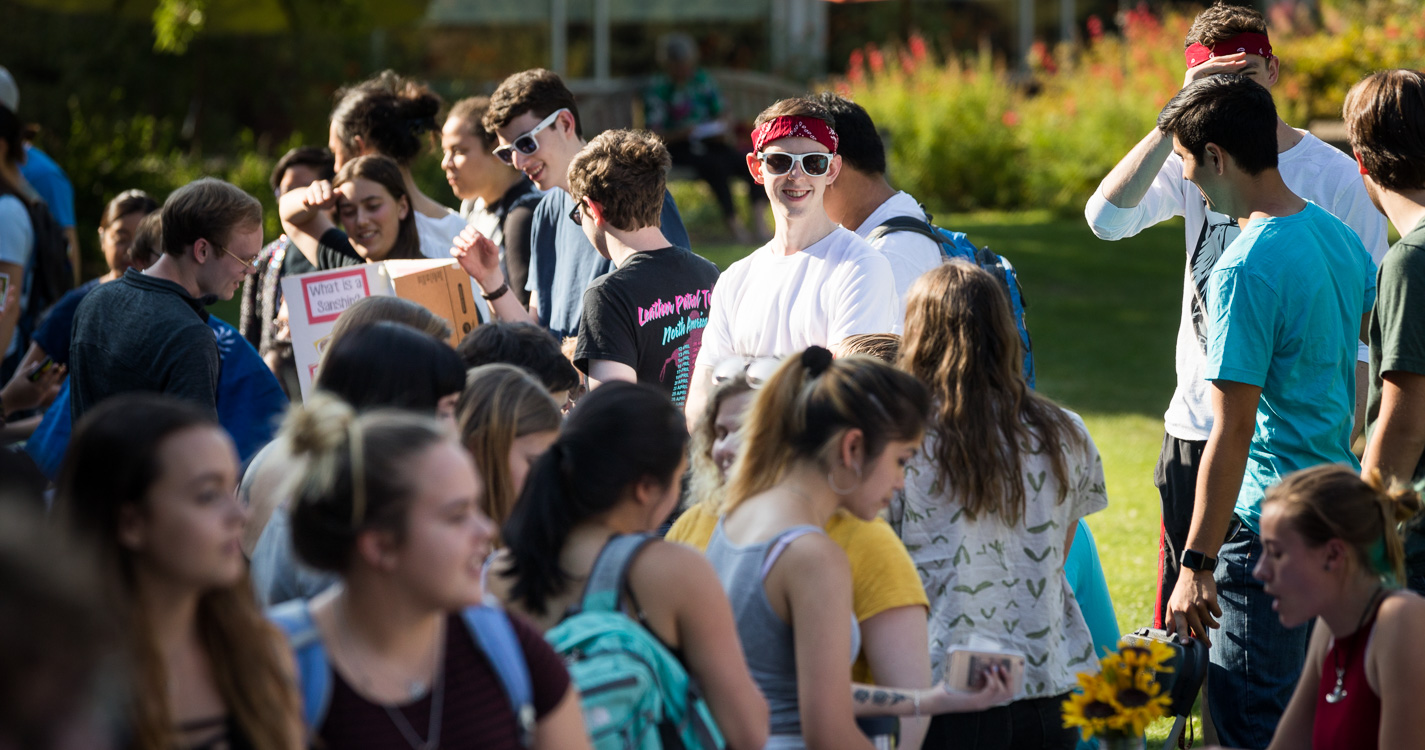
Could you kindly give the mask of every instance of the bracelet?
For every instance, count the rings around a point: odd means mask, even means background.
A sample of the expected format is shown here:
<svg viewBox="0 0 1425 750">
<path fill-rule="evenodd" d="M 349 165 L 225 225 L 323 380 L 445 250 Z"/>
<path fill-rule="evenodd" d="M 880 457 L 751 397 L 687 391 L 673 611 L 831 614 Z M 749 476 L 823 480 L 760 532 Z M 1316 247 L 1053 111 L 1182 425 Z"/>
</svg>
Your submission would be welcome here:
<svg viewBox="0 0 1425 750">
<path fill-rule="evenodd" d="M 498 288 L 494 292 L 486 294 L 482 292 L 482 298 L 488 301 L 493 301 L 501 297 L 505 294 L 509 292 L 510 288 L 508 282 L 506 281 Z"/>
<path fill-rule="evenodd" d="M 921 690 L 912 690 L 913 706 L 913 716 L 918 719 L 921 715 L 921 708 L 920 704 L 921 700 Z"/>
</svg>

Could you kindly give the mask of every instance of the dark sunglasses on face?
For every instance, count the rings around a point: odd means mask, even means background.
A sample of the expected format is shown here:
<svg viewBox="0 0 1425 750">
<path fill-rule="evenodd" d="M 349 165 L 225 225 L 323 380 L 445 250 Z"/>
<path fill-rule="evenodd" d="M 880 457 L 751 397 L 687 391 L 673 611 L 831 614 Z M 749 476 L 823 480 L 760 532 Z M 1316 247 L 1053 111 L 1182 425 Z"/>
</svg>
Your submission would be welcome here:
<svg viewBox="0 0 1425 750">
<path fill-rule="evenodd" d="M 575 204 L 568 216 L 573 223 L 582 227 L 583 219 L 582 213 L 583 201 L 581 197 Z"/>
<path fill-rule="evenodd" d="M 787 174 L 792 170 L 794 164 L 800 167 L 801 171 L 808 176 L 817 177 L 827 174 L 833 156 L 828 153 L 817 152 L 798 154 L 782 152 L 762 152 L 757 154 L 758 160 L 762 163 L 765 174 L 772 176 L 779 176 Z"/>
<path fill-rule="evenodd" d="M 539 148 L 539 143 L 535 136 L 555 122 L 560 114 L 568 112 L 568 108 L 562 108 L 552 113 L 545 118 L 532 129 L 514 139 L 510 145 L 501 146 L 493 150 L 492 154 L 508 165 L 513 163 L 513 150 L 518 149 L 520 153 L 527 156 L 536 153 Z"/>
</svg>

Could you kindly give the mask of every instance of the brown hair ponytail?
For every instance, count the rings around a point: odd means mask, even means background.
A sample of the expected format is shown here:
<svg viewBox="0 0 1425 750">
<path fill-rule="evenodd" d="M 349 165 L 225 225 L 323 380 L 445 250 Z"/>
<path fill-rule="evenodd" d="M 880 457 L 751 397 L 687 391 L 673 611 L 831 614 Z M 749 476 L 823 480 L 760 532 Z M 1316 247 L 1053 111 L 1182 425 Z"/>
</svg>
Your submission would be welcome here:
<svg viewBox="0 0 1425 750">
<path fill-rule="evenodd" d="M 729 512 L 743 501 L 775 485 L 797 460 L 811 460 L 829 467 L 838 436 L 848 429 L 860 429 L 864 436 L 867 460 L 874 458 L 893 440 L 916 440 L 923 434 L 930 405 L 929 392 L 912 376 L 866 355 L 857 355 L 835 360 L 827 349 L 814 345 L 799 355 L 787 358 L 757 394 L 743 425 L 744 437 L 722 511 Z"/>
<path fill-rule="evenodd" d="M 1340 539 L 1353 548 L 1360 563 L 1381 576 L 1393 576 L 1396 582 L 1403 582 L 1405 557 L 1400 526 L 1421 511 L 1422 503 L 1418 493 L 1398 483 L 1388 488 L 1379 471 L 1372 469 L 1365 479 L 1347 467 L 1336 465 L 1322 465 L 1295 472 L 1267 491 L 1263 506 L 1277 505 L 1284 517 L 1311 547 L 1318 547 L 1333 539 Z"/>
</svg>

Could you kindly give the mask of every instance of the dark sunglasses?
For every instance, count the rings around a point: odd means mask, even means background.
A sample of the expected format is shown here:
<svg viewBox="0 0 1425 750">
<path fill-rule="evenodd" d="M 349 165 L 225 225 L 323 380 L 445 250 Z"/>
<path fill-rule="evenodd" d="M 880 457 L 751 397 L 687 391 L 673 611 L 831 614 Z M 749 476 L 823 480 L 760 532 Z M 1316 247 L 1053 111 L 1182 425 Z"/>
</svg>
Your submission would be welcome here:
<svg viewBox="0 0 1425 750">
<path fill-rule="evenodd" d="M 571 221 L 582 228 L 583 220 L 582 211 L 583 203 L 583 199 L 579 199 L 571 210 L 568 216 Z"/>
<path fill-rule="evenodd" d="M 537 152 L 539 148 L 539 143 L 535 137 L 539 133 L 555 122 L 560 114 L 570 111 L 566 108 L 562 108 L 550 114 L 529 131 L 515 138 L 511 144 L 494 149 L 492 154 L 508 165 L 513 163 L 513 150 L 518 149 L 522 155 L 531 155 Z"/>
<path fill-rule="evenodd" d="M 762 164 L 765 173 L 771 176 L 780 176 L 789 173 L 795 165 L 799 166 L 802 172 L 808 176 L 817 177 L 827 174 L 832 158 L 831 154 L 818 152 L 798 154 L 782 152 L 762 152 L 757 154 L 758 159 Z"/>
</svg>

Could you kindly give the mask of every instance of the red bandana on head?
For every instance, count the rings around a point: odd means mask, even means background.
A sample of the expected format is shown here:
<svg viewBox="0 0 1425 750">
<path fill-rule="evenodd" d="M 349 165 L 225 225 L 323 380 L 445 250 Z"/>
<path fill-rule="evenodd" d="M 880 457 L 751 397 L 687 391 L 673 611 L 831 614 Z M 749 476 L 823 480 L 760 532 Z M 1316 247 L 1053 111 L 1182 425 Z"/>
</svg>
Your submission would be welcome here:
<svg viewBox="0 0 1425 750">
<path fill-rule="evenodd" d="M 1188 46 L 1185 50 L 1185 57 L 1188 69 L 1193 68 L 1217 56 L 1224 56 L 1244 52 L 1268 58 L 1272 57 L 1272 48 L 1267 35 L 1253 32 L 1245 32 L 1221 41 L 1210 48 L 1197 43 Z"/>
<path fill-rule="evenodd" d="M 766 144 L 778 139 L 788 137 L 800 137 L 812 139 L 823 145 L 834 155 L 837 151 L 839 139 L 834 129 L 824 121 L 818 118 L 801 116 L 781 116 L 767 121 L 752 131 L 751 136 L 755 151 L 761 151 Z"/>
</svg>

